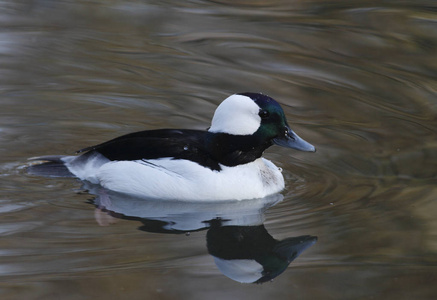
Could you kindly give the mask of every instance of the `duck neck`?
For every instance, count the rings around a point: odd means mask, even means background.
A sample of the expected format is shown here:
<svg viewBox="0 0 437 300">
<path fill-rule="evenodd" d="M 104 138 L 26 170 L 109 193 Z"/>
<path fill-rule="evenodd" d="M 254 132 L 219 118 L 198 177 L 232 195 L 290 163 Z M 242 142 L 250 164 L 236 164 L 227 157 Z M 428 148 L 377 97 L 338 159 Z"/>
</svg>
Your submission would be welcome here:
<svg viewBox="0 0 437 300">
<path fill-rule="evenodd" d="M 213 159 L 226 166 L 234 166 L 251 162 L 261 157 L 265 150 L 272 145 L 272 141 L 262 141 L 255 135 L 233 135 L 225 133 L 215 133 L 207 132 L 206 146 Z"/>
</svg>

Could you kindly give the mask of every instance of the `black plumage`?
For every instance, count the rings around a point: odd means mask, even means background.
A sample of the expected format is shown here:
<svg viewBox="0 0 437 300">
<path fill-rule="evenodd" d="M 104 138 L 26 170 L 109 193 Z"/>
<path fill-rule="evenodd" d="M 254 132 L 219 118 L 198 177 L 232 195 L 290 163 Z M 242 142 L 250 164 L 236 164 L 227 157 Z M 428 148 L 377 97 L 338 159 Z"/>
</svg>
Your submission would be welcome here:
<svg viewBox="0 0 437 300">
<path fill-rule="evenodd" d="M 211 133 L 206 131 L 182 129 L 160 129 L 156 130 L 141 131 L 124 135 L 98 145 L 81 149 L 77 153 L 89 152 L 90 153 L 95 151 L 101 154 L 110 160 L 116 161 L 125 160 L 143 160 L 163 158 L 167 157 L 175 159 L 183 159 L 192 161 L 197 163 L 212 170 L 221 171 L 220 164 L 228 166 L 235 166 L 253 161 L 261 156 L 264 150 L 272 144 L 270 140 L 262 141 L 257 135 L 237 136 L 224 133 Z"/>
<path fill-rule="evenodd" d="M 186 159 L 200 164 L 213 170 L 221 170 L 218 162 L 213 159 L 206 148 L 205 139 L 206 131 L 194 130 L 164 129 L 151 130 L 136 132 L 121 136 L 98 145 L 79 150 L 78 153 L 95 151 L 101 154 L 110 160 L 116 161 L 127 160 L 142 160 L 163 158 L 167 157 L 175 159 Z"/>
</svg>

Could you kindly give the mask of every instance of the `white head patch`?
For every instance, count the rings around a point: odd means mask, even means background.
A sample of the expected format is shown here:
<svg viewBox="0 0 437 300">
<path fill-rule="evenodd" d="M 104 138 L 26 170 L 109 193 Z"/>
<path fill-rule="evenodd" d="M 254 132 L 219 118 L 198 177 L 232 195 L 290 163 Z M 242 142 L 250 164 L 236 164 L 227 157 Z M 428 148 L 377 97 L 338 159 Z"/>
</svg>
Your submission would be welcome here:
<svg viewBox="0 0 437 300">
<path fill-rule="evenodd" d="M 224 100 L 217 108 L 214 114 L 209 132 L 222 133 L 226 133 L 236 135 L 251 135 L 257 131 L 261 123 L 261 118 L 258 114 L 260 109 L 258 105 L 253 100 L 246 96 L 235 94 Z"/>
</svg>

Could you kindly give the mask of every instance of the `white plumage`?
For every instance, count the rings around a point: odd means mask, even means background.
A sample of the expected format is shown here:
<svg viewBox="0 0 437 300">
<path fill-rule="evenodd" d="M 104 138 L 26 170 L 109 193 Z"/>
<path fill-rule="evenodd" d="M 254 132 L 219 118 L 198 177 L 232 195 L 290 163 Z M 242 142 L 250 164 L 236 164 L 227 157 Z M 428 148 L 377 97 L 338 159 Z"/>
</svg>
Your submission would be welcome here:
<svg viewBox="0 0 437 300">
<path fill-rule="evenodd" d="M 238 200 L 264 197 L 281 191 L 284 187 L 284 180 L 279 168 L 267 159 L 260 158 L 250 163 L 233 167 L 222 166 L 222 171 L 215 171 L 188 160 L 174 160 L 170 158 L 165 158 L 150 160 L 126 161 L 109 161 L 102 156 L 95 155 L 92 159 L 84 161 L 68 158 L 66 165 L 70 171 L 82 180 L 86 180 L 114 191 L 139 196 L 146 195 L 151 198 L 164 199 L 195 200 L 228 200 L 233 199 Z"/>
<path fill-rule="evenodd" d="M 226 99 L 219 105 L 214 114 L 209 131 L 214 132 L 226 133 L 236 135 L 249 135 L 255 133 L 260 126 L 261 122 L 261 119 L 258 113 L 260 109 L 256 103 L 248 97 L 240 95 L 232 95 Z"/>
</svg>

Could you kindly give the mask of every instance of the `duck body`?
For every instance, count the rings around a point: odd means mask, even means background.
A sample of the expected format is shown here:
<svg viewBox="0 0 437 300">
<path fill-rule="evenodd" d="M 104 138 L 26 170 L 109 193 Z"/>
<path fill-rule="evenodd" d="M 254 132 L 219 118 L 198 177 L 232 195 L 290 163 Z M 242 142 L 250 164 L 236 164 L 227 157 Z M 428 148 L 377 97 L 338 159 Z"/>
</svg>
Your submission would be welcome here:
<svg viewBox="0 0 437 300">
<path fill-rule="evenodd" d="M 32 166 L 31 173 L 50 175 L 48 168 L 56 167 L 58 175 L 71 176 L 97 184 L 114 191 L 148 198 L 190 200 L 220 200 L 261 198 L 281 191 L 284 187 L 284 180 L 280 169 L 267 159 L 262 158 L 263 151 L 274 144 L 306 151 L 314 151 L 314 147 L 300 138 L 289 128 L 282 109 L 276 101 L 263 94 L 245 93 L 230 96 L 218 107 L 214 115 L 211 126 L 207 131 L 183 129 L 164 129 L 144 131 L 128 134 L 95 146 L 79 150 L 80 156 L 65 156 L 45 159 L 47 163 Z"/>
</svg>

